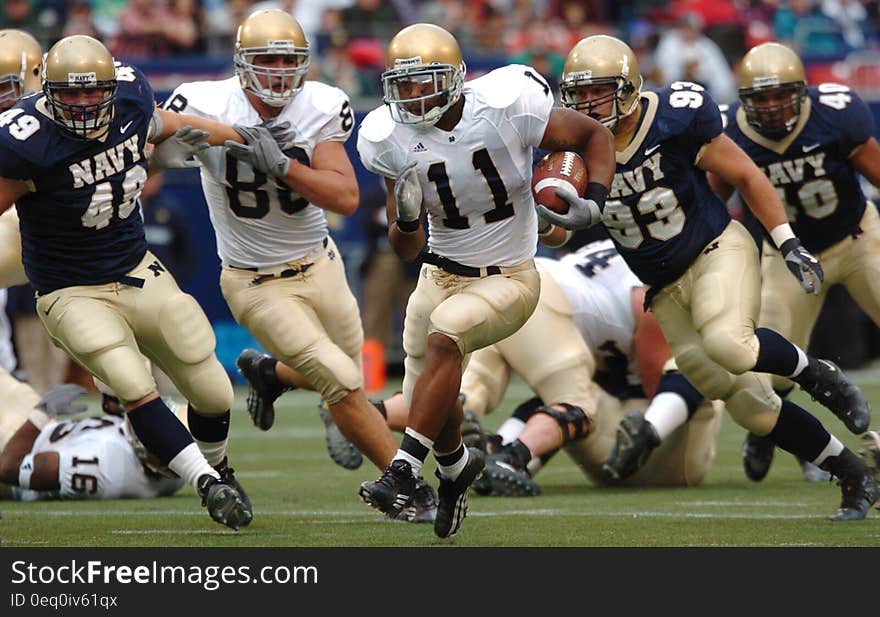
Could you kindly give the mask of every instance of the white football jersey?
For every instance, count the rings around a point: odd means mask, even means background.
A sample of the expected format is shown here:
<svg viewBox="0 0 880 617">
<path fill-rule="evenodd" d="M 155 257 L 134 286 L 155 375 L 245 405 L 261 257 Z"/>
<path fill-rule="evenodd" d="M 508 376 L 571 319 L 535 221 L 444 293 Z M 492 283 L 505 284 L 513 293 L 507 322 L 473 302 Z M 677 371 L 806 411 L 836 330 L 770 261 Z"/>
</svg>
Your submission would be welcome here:
<svg viewBox="0 0 880 617">
<path fill-rule="evenodd" d="M 374 173 L 393 179 L 411 162 L 416 163 L 429 225 L 429 247 L 432 252 L 470 266 L 515 265 L 534 257 L 537 240 L 537 221 L 531 189 L 532 149 L 541 143 L 554 102 L 552 92 L 536 70 L 525 65 L 508 65 L 466 83 L 463 89 L 464 104 L 462 117 L 452 131 L 394 123 L 387 105 L 371 111 L 359 127 L 358 152 L 365 167 Z"/>
<path fill-rule="evenodd" d="M 35 440 L 31 453 L 35 455 L 42 452 L 57 452 L 59 456 L 59 491 L 41 491 L 19 490 L 15 491 L 16 498 L 27 501 L 38 499 L 88 499 L 151 498 L 172 494 L 183 485 L 183 480 L 163 478 L 148 475 L 122 430 L 124 419 L 112 416 L 102 416 L 62 422 L 53 421 L 46 425 Z"/>
<path fill-rule="evenodd" d="M 635 322 L 631 307 L 630 292 L 633 287 L 641 287 L 642 283 L 628 267 L 610 239 L 587 245 L 559 260 L 536 258 L 538 268 L 548 273 L 560 287 L 571 305 L 574 322 L 594 356 L 601 361 L 621 355 L 626 358 L 628 384 L 634 386 L 641 383 L 633 342 Z"/>
<path fill-rule="evenodd" d="M 240 267 L 270 267 L 301 258 L 320 246 L 327 233 L 327 223 L 324 210 L 309 203 L 286 185 L 233 158 L 224 147 L 212 147 L 200 154 L 202 185 L 217 238 L 218 252 L 223 263 Z M 282 110 L 274 122 L 289 121 L 293 131 L 293 139 L 282 148 L 288 156 L 308 165 L 317 144 L 331 141 L 346 142 L 352 130 L 353 118 L 347 96 L 337 88 L 313 81 L 305 81 L 302 89 Z M 186 83 L 179 86 L 165 104 L 166 108 L 207 118 L 231 125 L 257 126 L 263 122 L 246 97 L 236 76 L 225 80 Z"/>
<path fill-rule="evenodd" d="M 0 367 L 10 373 L 16 369 L 17 365 L 17 361 L 13 350 L 12 339 L 12 331 L 10 323 L 6 314 L 6 307 L 8 296 L 7 289 L 0 289 Z"/>
</svg>

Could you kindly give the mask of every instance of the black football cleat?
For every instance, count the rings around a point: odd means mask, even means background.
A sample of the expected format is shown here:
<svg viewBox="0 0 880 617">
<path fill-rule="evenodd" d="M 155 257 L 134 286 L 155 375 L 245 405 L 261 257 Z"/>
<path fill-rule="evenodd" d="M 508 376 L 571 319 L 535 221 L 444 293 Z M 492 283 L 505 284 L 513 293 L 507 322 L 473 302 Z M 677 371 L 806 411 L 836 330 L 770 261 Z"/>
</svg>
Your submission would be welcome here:
<svg viewBox="0 0 880 617">
<path fill-rule="evenodd" d="M 616 440 L 608 458 L 602 466 L 601 471 L 604 480 L 610 484 L 619 484 L 635 473 L 644 465 L 650 454 L 662 442 L 653 425 L 647 421 L 642 413 L 637 411 L 631 411 L 625 415 L 618 426 L 616 433 Z"/>
<path fill-rule="evenodd" d="M 746 476 L 751 480 L 755 482 L 759 482 L 763 480 L 768 473 L 774 457 L 775 451 L 775 442 L 768 436 L 759 436 L 749 432 L 744 443 L 743 450 L 743 466 Z"/>
<path fill-rule="evenodd" d="M 842 497 L 840 507 L 836 513 L 828 519 L 832 521 L 852 521 L 865 519 L 869 510 L 878 500 L 878 487 L 873 475 L 869 469 L 863 473 L 854 475 L 840 480 L 840 484 Z"/>
<path fill-rule="evenodd" d="M 436 494 L 433 488 L 423 477 L 419 476 L 416 480 L 415 488 L 412 501 L 409 506 L 405 507 L 396 517 L 389 517 L 395 520 L 416 523 L 431 523 L 435 521 L 437 512 L 437 499 Z"/>
<path fill-rule="evenodd" d="M 325 427 L 325 440 L 328 453 L 331 459 L 338 465 L 346 469 L 352 470 L 357 469 L 362 465 L 363 459 L 362 453 L 344 436 L 334 420 L 330 411 L 323 400 L 318 405 L 319 414 Z"/>
<path fill-rule="evenodd" d="M 479 477 L 485 466 L 484 454 L 480 450 L 473 448 L 468 448 L 469 459 L 458 478 L 454 481 L 447 478 L 437 469 L 435 473 L 440 481 L 438 492 L 438 505 L 434 528 L 435 535 L 441 538 L 447 538 L 453 536 L 459 529 L 468 511 L 468 490 L 472 483 Z"/>
<path fill-rule="evenodd" d="M 853 434 L 863 434 L 869 427 L 871 415 L 870 405 L 861 390 L 847 378 L 837 365 L 830 361 L 810 359 L 808 367 L 794 380 L 814 399 L 833 412 Z"/>
<path fill-rule="evenodd" d="M 413 476 L 411 464 L 407 461 L 398 459 L 392 461 L 379 478 L 375 481 L 368 481 L 361 484 L 358 493 L 364 502 L 394 519 L 413 502 L 417 479 Z"/>
<path fill-rule="evenodd" d="M 201 499 L 202 505 L 207 508 L 208 512 L 213 520 L 235 530 L 247 525 L 251 522 L 252 516 L 248 511 L 240 497 L 238 491 L 232 486 L 208 474 L 204 474 L 197 480 L 197 491 Z"/>
<path fill-rule="evenodd" d="M 283 393 L 294 388 L 287 387 L 280 383 L 275 372 L 276 360 L 270 356 L 253 349 L 245 349 L 238 357 L 236 363 L 240 372 L 246 379 L 249 385 L 249 390 L 246 403 L 248 412 L 255 426 L 265 431 L 270 429 L 274 423 L 274 402 Z"/>
<path fill-rule="evenodd" d="M 220 464 L 214 467 L 216 471 L 220 474 L 220 481 L 231 486 L 237 491 L 244 507 L 244 516 L 241 523 L 242 527 L 249 525 L 253 518 L 253 510 L 251 502 L 248 496 L 241 485 L 235 477 L 233 468 L 228 465 L 228 458 L 224 457 Z"/>
<path fill-rule="evenodd" d="M 478 494 L 514 497 L 524 497 L 537 496 L 541 494 L 541 490 L 539 486 L 532 478 L 528 468 L 528 464 L 532 457 L 528 447 L 518 439 L 511 443 L 500 447 L 497 452 L 490 454 L 486 457 L 486 465 L 481 476 L 472 484 L 473 488 Z"/>
</svg>

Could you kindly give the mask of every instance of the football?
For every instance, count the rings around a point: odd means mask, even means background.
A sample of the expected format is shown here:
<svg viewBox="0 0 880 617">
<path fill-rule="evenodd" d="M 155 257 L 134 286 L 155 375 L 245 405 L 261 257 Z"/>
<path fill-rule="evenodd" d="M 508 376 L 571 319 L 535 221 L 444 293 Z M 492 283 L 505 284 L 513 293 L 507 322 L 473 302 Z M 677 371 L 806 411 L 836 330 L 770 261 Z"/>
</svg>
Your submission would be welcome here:
<svg viewBox="0 0 880 617">
<path fill-rule="evenodd" d="M 568 204 L 555 195 L 555 189 L 564 184 L 569 185 L 578 195 L 582 197 L 588 183 L 587 170 L 584 161 L 580 155 L 574 152 L 566 151 L 558 151 L 550 153 L 540 160 L 533 169 L 532 180 L 532 191 L 535 202 L 563 215 L 568 211 Z"/>
</svg>

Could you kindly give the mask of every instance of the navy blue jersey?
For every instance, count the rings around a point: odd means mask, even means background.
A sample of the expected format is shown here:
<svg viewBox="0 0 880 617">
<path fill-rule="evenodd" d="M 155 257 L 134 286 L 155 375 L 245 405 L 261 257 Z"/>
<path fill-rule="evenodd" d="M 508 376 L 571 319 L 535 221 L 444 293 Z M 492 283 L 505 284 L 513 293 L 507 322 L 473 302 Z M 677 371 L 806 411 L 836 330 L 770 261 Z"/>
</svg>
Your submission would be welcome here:
<svg viewBox="0 0 880 617">
<path fill-rule="evenodd" d="M 845 86 L 837 84 L 823 84 L 816 87 L 810 87 L 795 128 L 783 140 L 773 141 L 757 133 L 748 123 L 739 102 L 731 105 L 727 112 L 726 132 L 767 175 L 785 205 L 793 230 L 809 251 L 817 254 L 856 232 L 866 206 L 866 200 L 859 184 L 857 173 L 849 158 L 850 154 L 872 136 L 874 129 L 873 116 L 865 103 Z"/>
<path fill-rule="evenodd" d="M 695 165 L 702 148 L 722 132 L 722 120 L 717 105 L 701 87 L 687 82 L 676 82 L 671 87 L 642 93 L 640 103 L 642 117 L 630 145 L 617 154 L 616 174 L 604 208 L 604 224 L 618 249 L 634 274 L 657 291 L 682 276 L 707 245 L 723 231 L 731 220 L 726 207 L 709 186 L 705 173 Z"/>
<path fill-rule="evenodd" d="M 30 181 L 33 189 L 17 201 L 22 239 L 22 259 L 26 273 L 37 292 L 44 293 L 69 286 L 102 284 L 118 280 L 140 262 L 146 250 L 139 196 L 147 176 L 144 149 L 154 106 L 153 92 L 145 77 L 134 67 L 117 66 L 117 89 L 114 115 L 107 135 L 101 140 L 78 139 L 64 130 L 47 115 L 44 95 L 28 97 L 0 116 L 0 177 Z"/>
</svg>

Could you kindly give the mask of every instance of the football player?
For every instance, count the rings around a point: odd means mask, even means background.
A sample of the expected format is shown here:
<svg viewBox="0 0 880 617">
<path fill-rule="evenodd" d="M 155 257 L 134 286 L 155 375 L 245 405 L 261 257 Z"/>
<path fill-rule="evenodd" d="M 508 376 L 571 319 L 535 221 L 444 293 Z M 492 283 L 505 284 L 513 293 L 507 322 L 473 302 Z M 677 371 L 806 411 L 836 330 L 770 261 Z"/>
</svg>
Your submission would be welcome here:
<svg viewBox="0 0 880 617">
<path fill-rule="evenodd" d="M 619 255 L 610 240 L 593 243 L 559 260 L 536 258 L 541 280 L 539 304 L 527 322 L 510 337 L 473 353 L 462 377 L 466 440 L 489 452 L 486 468 L 474 487 L 480 492 L 511 496 L 535 496 L 541 489 L 531 477 L 562 447 L 594 484 L 669 485 L 693 485 L 701 482 L 715 455 L 714 438 L 720 425 L 721 405 L 710 405 L 675 369 L 671 353 L 652 314 L 643 312 L 644 288 Z M 518 407 L 512 418 L 504 421 L 496 437 L 485 438 L 479 420 L 494 410 L 503 399 L 512 372 L 517 372 L 538 396 Z M 397 396 L 379 404 L 394 429 L 405 423 L 406 410 Z M 579 417 L 578 409 L 590 410 L 586 418 Z"/>
<path fill-rule="evenodd" d="M 645 306 L 653 310 L 683 375 L 708 399 L 722 399 L 735 421 L 756 434 L 771 435 L 779 446 L 837 476 L 841 482 L 841 507 L 831 518 L 836 521 L 861 520 L 878 497 L 877 483 L 863 462 L 805 410 L 773 393 L 768 373 L 788 377 L 841 418 L 855 425 L 867 424 L 871 409 L 861 392 L 833 364 L 812 358 L 776 332 L 756 326 L 760 304 L 760 272 L 756 245 L 742 225 L 732 220 L 725 206 L 707 183 L 706 170 L 714 173 L 739 191 L 782 253 L 786 266 L 807 292 L 820 293 L 823 269 L 792 232 L 774 187 L 736 144 L 722 132 L 720 110 L 701 86 L 681 81 L 656 91 L 642 91 L 637 59 L 626 43 L 609 36 L 591 36 L 580 41 L 567 55 L 561 85 L 564 105 L 605 122 L 615 133 L 618 165 L 609 198 L 604 204 L 603 223 L 632 271 L 649 286 Z M 574 226 L 565 216 L 545 210 L 544 216 L 560 226 Z"/>
<path fill-rule="evenodd" d="M 0 31 L 0 112 L 5 111 L 17 103 L 19 99 L 26 95 L 40 90 L 43 53 L 42 47 L 33 36 L 21 30 L 6 29 Z M 17 211 L 12 208 L 0 214 L 0 288 L 6 288 L 27 283 L 21 259 L 21 241 Z"/>
<path fill-rule="evenodd" d="M 123 414 L 73 419 L 68 418 L 86 410 L 86 405 L 74 405 L 73 401 L 87 391 L 77 385 L 64 384 L 53 387 L 39 402 L 23 416 L 11 408 L 4 408 L 3 416 L 17 416 L 22 423 L 12 435 L 0 433 L 0 481 L 12 487 L 11 498 L 24 501 L 43 499 L 87 499 L 150 498 L 174 494 L 184 482 L 158 465 L 133 433 Z M 187 405 L 168 403 L 182 423 L 186 423 Z"/>
<path fill-rule="evenodd" d="M 404 260 L 416 259 L 427 240 L 422 217 L 427 212 L 430 237 L 417 287 L 408 301 L 404 326 L 405 373 L 403 391 L 410 413 L 403 440 L 392 462 L 378 480 L 361 484 L 360 494 L 366 503 L 385 512 L 396 512 L 411 501 L 416 477 L 432 449 L 438 464 L 439 502 L 434 531 L 441 538 L 456 533 L 467 511 L 467 489 L 485 467 L 482 452 L 463 446 L 460 430 L 462 411 L 457 401 L 463 365 L 470 353 L 507 337 L 523 325 L 536 307 L 541 283 L 534 265 L 538 226 L 530 186 L 533 147 L 583 153 L 590 179 L 585 198 L 562 192 L 572 216 L 589 223 L 597 218 L 614 170 L 611 134 L 596 122 L 564 109 L 553 109 L 553 92 L 536 69 L 521 65 L 508 65 L 466 84 L 461 51 L 453 35 L 432 24 L 416 24 L 399 31 L 389 43 L 382 78 L 385 104 L 366 116 L 359 130 L 358 151 L 366 168 L 384 177 L 388 191 L 389 242 Z M 584 409 L 572 412 L 582 418 Z"/>
<path fill-rule="evenodd" d="M 739 101 L 727 109 L 725 133 L 764 171 L 786 208 L 794 232 L 823 265 L 824 281 L 822 292 L 806 296 L 788 274 L 784 257 L 769 240 L 763 242 L 760 326 L 771 328 L 801 347 L 806 346 L 831 284 L 842 284 L 875 324 L 880 324 L 880 223 L 876 205 L 866 200 L 859 183 L 858 174 L 880 188 L 880 147 L 874 136 L 873 114 L 859 96 L 844 85 L 828 83 L 808 87 L 802 62 L 795 52 L 779 43 L 764 43 L 750 50 L 742 60 L 739 73 Z M 767 474 L 774 450 L 772 438 L 749 433 L 745 449 L 745 470 L 752 480 L 759 481 Z M 729 197 L 734 187 L 712 173 L 708 179 L 724 199 Z M 773 376 L 773 388 L 783 397 L 790 392 L 794 384 L 784 376 Z M 851 432 L 862 433 L 869 427 L 867 421 L 855 422 L 844 420 Z"/>
<path fill-rule="evenodd" d="M 381 417 L 364 396 L 361 357 L 363 333 L 357 302 L 348 285 L 341 256 L 328 232 L 326 211 L 350 217 L 358 206 L 358 190 L 354 170 L 343 146 L 355 124 L 347 96 L 338 88 L 305 79 L 310 60 L 309 44 L 295 19 L 283 11 L 272 9 L 254 12 L 237 30 L 234 58 L 236 76 L 222 81 L 186 83 L 176 89 L 164 107 L 233 124 L 248 142 L 243 146 L 234 143 L 200 152 L 201 176 L 223 266 L 220 283 L 225 298 L 236 321 L 248 329 L 273 358 L 246 349 L 237 363 L 253 387 L 247 403 L 255 425 L 267 431 L 274 421 L 274 399 L 289 386 L 286 375 L 292 368 L 322 395 L 339 429 L 381 470 L 391 462 L 396 444 Z M 263 124 L 291 125 L 294 132 L 279 145 Z"/>
<path fill-rule="evenodd" d="M 37 291 L 37 312 L 54 343 L 107 385 L 123 400 L 135 434 L 158 460 L 195 487 L 213 519 L 234 529 L 251 522 L 252 508 L 225 461 L 230 408 L 233 398 L 231 382 L 214 354 L 214 336 L 207 318 L 193 298 L 183 293 L 162 264 L 147 251 L 138 199 L 147 174 L 144 147 L 190 128 L 204 132 L 214 145 L 241 138 L 230 126 L 156 109 L 151 86 L 135 67 L 116 64 L 107 49 L 96 39 L 80 35 L 63 38 L 48 51 L 43 66 L 43 95 L 24 98 L 0 116 L 0 211 L 15 203 L 21 221 L 22 259 L 28 279 Z M 142 360 L 141 351 L 170 377 L 189 402 L 189 434 L 157 394 L 155 381 Z"/>
</svg>

